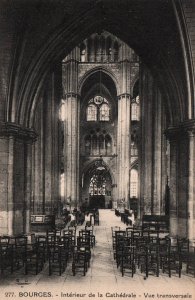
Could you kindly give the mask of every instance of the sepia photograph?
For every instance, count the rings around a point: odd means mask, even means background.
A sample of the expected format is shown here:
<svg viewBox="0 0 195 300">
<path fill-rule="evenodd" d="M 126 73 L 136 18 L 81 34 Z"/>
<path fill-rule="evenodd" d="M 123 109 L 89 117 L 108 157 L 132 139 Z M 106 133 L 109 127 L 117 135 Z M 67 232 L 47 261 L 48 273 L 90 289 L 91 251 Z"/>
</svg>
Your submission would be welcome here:
<svg viewBox="0 0 195 300">
<path fill-rule="evenodd" d="M 0 298 L 18 300 L 42 299 L 67 300 L 93 300 L 135 299 L 140 300 L 195 299 L 195 0 L 0 0 Z"/>
</svg>

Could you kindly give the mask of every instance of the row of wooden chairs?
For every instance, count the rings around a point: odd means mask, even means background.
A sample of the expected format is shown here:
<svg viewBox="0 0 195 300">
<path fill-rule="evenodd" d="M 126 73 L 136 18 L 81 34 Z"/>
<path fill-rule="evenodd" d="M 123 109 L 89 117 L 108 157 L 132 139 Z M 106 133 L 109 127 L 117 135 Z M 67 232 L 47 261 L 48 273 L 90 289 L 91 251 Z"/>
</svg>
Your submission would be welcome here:
<svg viewBox="0 0 195 300">
<path fill-rule="evenodd" d="M 125 270 L 131 270 L 132 277 L 135 273 L 137 268 L 141 270 L 141 272 L 145 272 L 146 279 L 151 271 L 153 273 L 158 277 L 161 269 L 163 273 L 168 272 L 170 278 L 173 271 L 177 272 L 180 278 L 181 276 L 181 271 L 186 265 L 186 272 L 188 273 L 192 271 L 195 278 L 195 252 L 194 248 L 191 248 L 188 239 L 177 238 L 174 242 L 168 237 L 160 237 L 152 231 L 152 234 L 149 233 L 145 234 L 142 230 L 138 231 L 128 228 L 125 230 L 120 230 L 120 227 L 112 227 L 113 251 L 117 266 L 121 271 L 123 277 Z"/>
<path fill-rule="evenodd" d="M 24 267 L 25 274 L 32 273 L 38 274 L 43 268 L 47 261 L 49 264 L 49 275 L 58 270 L 60 276 L 64 272 L 68 262 L 72 258 L 75 262 L 75 250 L 84 249 L 89 258 L 90 249 L 95 246 L 95 238 L 93 230 L 93 226 L 92 226 L 79 231 L 77 237 L 76 228 L 69 228 L 65 231 L 48 231 L 43 234 L 36 235 L 32 234 L 30 238 L 24 235 L 17 236 L 13 237 L 9 236 L 0 236 L 0 268 L 2 275 L 6 269 L 13 273 L 17 269 Z M 88 265 L 89 267 L 89 260 Z"/>
</svg>

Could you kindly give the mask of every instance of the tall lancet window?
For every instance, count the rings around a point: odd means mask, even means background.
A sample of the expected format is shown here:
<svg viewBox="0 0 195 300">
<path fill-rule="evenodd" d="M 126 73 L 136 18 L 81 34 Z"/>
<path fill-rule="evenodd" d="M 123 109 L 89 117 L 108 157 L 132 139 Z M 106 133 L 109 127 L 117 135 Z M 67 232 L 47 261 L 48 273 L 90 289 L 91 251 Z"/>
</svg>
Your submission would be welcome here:
<svg viewBox="0 0 195 300">
<path fill-rule="evenodd" d="M 134 121 L 139 121 L 140 117 L 140 111 L 139 100 L 139 96 L 135 97 L 132 101 L 131 108 L 131 120 Z"/>
<path fill-rule="evenodd" d="M 100 108 L 100 121 L 109 121 L 110 117 L 109 119 L 110 115 L 110 109 L 108 105 L 108 104 L 105 103 L 101 105 Z"/>
<path fill-rule="evenodd" d="M 97 121 L 97 109 L 96 105 L 92 104 L 89 104 L 87 108 L 87 121 Z"/>
<path fill-rule="evenodd" d="M 138 198 L 138 171 L 134 169 L 131 170 L 130 181 L 130 195 L 131 199 L 133 197 Z"/>
</svg>

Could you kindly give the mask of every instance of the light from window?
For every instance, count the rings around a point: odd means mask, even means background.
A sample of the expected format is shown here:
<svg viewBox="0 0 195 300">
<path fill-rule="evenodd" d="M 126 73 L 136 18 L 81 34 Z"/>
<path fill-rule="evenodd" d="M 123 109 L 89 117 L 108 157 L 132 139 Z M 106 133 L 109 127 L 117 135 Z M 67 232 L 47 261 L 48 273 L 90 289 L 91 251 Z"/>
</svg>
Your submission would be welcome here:
<svg viewBox="0 0 195 300">
<path fill-rule="evenodd" d="M 99 95 L 96 96 L 88 101 L 88 105 L 86 111 L 86 120 L 89 121 L 109 121 L 110 119 L 110 108 L 108 104 L 108 100 Z"/>
<path fill-rule="evenodd" d="M 89 190 L 89 194 L 92 195 L 105 195 L 106 193 L 106 180 L 104 176 L 101 176 L 93 175 L 90 181 Z"/>
<path fill-rule="evenodd" d="M 138 171 L 134 169 L 131 170 L 130 181 L 130 196 L 131 198 L 134 197 L 138 198 Z"/>
<path fill-rule="evenodd" d="M 138 156 L 138 151 L 137 146 L 133 140 L 131 143 L 131 156 Z"/>
<path fill-rule="evenodd" d="M 64 198 L 64 184 L 65 178 L 64 173 L 61 174 L 60 183 L 60 190 L 61 198 Z"/>
<path fill-rule="evenodd" d="M 131 116 L 131 120 L 134 121 L 138 121 L 139 119 L 139 105 L 137 103 L 133 103 L 131 109 L 132 109 Z"/>
<path fill-rule="evenodd" d="M 109 119 L 110 109 L 108 105 L 104 103 L 104 105 L 103 103 L 100 107 L 100 121 L 109 121 Z"/>
<path fill-rule="evenodd" d="M 85 49 L 81 51 L 81 62 L 85 62 Z"/>
<path fill-rule="evenodd" d="M 97 108 L 94 104 L 90 104 L 89 106 L 88 104 L 87 111 L 87 121 L 97 121 Z"/>
<path fill-rule="evenodd" d="M 65 104 L 63 100 L 62 99 L 59 111 L 59 116 L 61 121 L 65 121 Z"/>
<path fill-rule="evenodd" d="M 137 97 L 132 100 L 131 111 L 131 120 L 134 121 L 139 121 L 139 117 L 140 119 L 139 115 L 140 111 L 139 102 L 139 94 Z"/>
</svg>

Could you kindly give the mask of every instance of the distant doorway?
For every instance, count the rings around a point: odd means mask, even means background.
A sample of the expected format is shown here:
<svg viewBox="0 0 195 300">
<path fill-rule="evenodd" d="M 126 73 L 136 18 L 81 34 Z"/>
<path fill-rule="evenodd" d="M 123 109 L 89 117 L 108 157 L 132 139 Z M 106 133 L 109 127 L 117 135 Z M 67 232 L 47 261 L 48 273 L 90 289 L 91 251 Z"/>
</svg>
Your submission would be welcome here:
<svg viewBox="0 0 195 300">
<path fill-rule="evenodd" d="M 95 196 L 90 196 L 89 203 L 89 208 L 91 209 L 98 208 L 102 209 L 100 208 L 105 208 L 105 196 L 103 195 L 93 195 Z"/>
<path fill-rule="evenodd" d="M 113 205 L 111 205 L 112 199 L 112 181 L 110 173 L 107 166 L 103 160 L 102 158 L 99 159 L 94 161 L 89 167 L 83 175 L 82 178 L 82 199 L 86 199 L 88 203 L 88 207 L 93 208 L 109 208 Z"/>
</svg>

